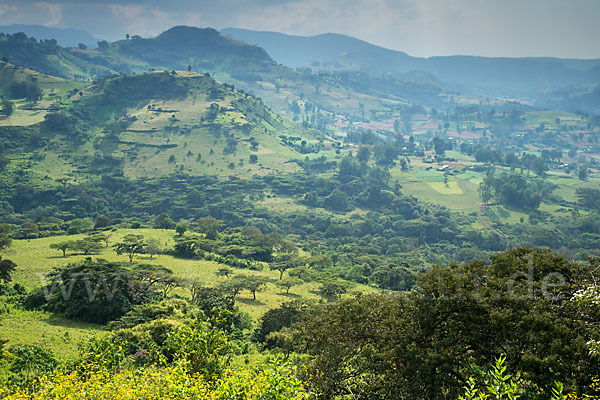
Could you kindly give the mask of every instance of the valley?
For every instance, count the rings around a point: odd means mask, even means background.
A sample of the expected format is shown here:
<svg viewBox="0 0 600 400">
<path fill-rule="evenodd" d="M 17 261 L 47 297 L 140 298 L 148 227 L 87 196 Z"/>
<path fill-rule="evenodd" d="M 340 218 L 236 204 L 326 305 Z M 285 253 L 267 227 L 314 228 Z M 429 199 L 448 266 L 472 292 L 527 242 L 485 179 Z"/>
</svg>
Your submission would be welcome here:
<svg viewBox="0 0 600 400">
<path fill-rule="evenodd" d="M 98 48 L 61 46 L 49 39 L 38 41 L 20 33 L 0 35 L 0 263 L 0 349 L 0 399 L 38 382 L 43 395 L 48 371 L 59 371 L 75 378 L 55 377 L 76 393 L 83 383 L 109 387 L 105 380 L 116 375 L 131 383 L 148 371 L 174 380 L 195 377 L 194 390 L 226 390 L 213 379 L 243 379 L 227 368 L 242 371 L 256 361 L 256 375 L 273 368 L 297 398 L 349 398 L 350 386 L 367 398 L 390 398 L 405 388 L 412 397 L 442 398 L 441 387 L 457 399 L 469 378 L 487 376 L 484 370 L 507 355 L 525 398 L 533 398 L 560 381 L 572 395 L 597 396 L 592 382 L 598 367 L 593 345 L 598 332 L 597 310 L 577 297 L 594 289 L 600 251 L 600 118 L 595 97 L 597 60 L 442 58 L 420 59 L 338 37 L 328 37 L 343 50 L 342 41 L 358 52 L 317 60 L 327 52 L 306 50 L 284 65 L 263 47 L 241 41 L 243 31 L 177 26 L 149 39 L 135 35 L 115 42 L 98 41 Z M 47 364 L 20 367 L 15 357 L 35 350 Z M 409 63 L 394 73 L 379 69 L 383 55 Z M 562 66 L 528 86 L 522 84 L 547 64 Z M 89 362 L 89 381 L 80 377 L 68 359 Z M 492 70 L 515 78 L 501 90 L 500 78 L 485 77 Z M 548 94 L 560 87 L 571 94 Z M 279 386 L 264 382 L 254 390 Z M 272 49 L 291 43 L 289 36 Z"/>
</svg>

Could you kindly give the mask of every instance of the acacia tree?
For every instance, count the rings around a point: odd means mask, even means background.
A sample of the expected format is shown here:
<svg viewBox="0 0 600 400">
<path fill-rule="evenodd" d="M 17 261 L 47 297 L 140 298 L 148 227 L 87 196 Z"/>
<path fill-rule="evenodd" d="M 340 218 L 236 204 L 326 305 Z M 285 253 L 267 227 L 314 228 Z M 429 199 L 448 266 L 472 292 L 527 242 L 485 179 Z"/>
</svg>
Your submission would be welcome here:
<svg viewBox="0 0 600 400">
<path fill-rule="evenodd" d="M 248 290 L 252 293 L 254 301 L 256 299 L 256 293 L 261 291 L 266 287 L 267 279 L 261 276 L 247 275 L 236 275 L 223 286 L 227 286 L 239 289 L 244 289 Z"/>
<path fill-rule="evenodd" d="M 304 260 L 302 260 L 297 257 L 284 257 L 284 258 L 270 264 L 269 267 L 272 270 L 278 271 L 280 275 L 279 276 L 279 280 L 282 280 L 284 272 L 290 269 L 298 266 L 302 264 Z"/>
<path fill-rule="evenodd" d="M 160 288 L 163 298 L 166 298 L 171 291 L 180 284 L 179 280 L 173 276 L 173 272 L 168 268 L 158 265 L 140 264 L 133 267 L 132 271 L 136 285 L 133 289 L 137 290 L 139 295 L 143 296 L 156 291 Z"/>
<path fill-rule="evenodd" d="M 87 236 L 86 238 L 72 242 L 70 248 L 77 250 L 82 251 L 84 255 L 88 255 L 95 252 L 102 250 L 102 245 L 97 241 Z"/>
<path fill-rule="evenodd" d="M 225 293 L 228 293 L 232 300 L 234 301 L 238 294 L 245 288 L 245 284 L 241 276 L 235 276 L 235 277 L 224 282 L 219 285 L 219 290 Z"/>
<path fill-rule="evenodd" d="M 113 245 L 115 252 L 119 255 L 123 254 L 127 254 L 130 263 L 132 263 L 135 255 L 143 252 L 146 245 L 144 241 L 144 235 L 139 235 L 129 234 L 124 237 L 122 241 Z"/>
<path fill-rule="evenodd" d="M 66 241 L 64 242 L 54 243 L 50 244 L 49 248 L 62 251 L 63 255 L 63 257 L 66 257 L 66 251 L 70 248 L 72 248 L 73 242 L 71 241 Z"/>
<path fill-rule="evenodd" d="M 233 271 L 230 268 L 226 267 L 221 267 L 223 268 L 219 268 L 215 274 L 217 276 L 223 276 L 229 279 Z"/>
<path fill-rule="evenodd" d="M 298 278 L 291 277 L 287 277 L 287 278 L 280 280 L 277 284 L 280 288 L 285 289 L 287 295 L 288 293 L 289 295 L 289 289 L 290 291 L 291 287 L 296 286 L 302 284 L 302 280 Z"/>
</svg>

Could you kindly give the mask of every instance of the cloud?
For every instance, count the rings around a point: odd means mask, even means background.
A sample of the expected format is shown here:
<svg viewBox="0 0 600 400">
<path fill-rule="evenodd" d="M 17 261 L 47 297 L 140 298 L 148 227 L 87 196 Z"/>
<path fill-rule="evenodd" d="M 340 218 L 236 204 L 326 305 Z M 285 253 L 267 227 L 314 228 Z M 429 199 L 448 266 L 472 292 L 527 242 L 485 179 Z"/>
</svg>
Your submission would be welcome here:
<svg viewBox="0 0 600 400">
<path fill-rule="evenodd" d="M 18 9 L 16 5 L 14 4 L 0 4 L 0 16 L 2 16 L 8 13 L 12 12 L 16 12 Z"/>
<path fill-rule="evenodd" d="M 43 10 L 46 14 L 49 19 L 43 25 L 50 27 L 58 26 L 62 19 L 62 4 L 43 2 L 38 2 L 34 4 Z"/>
<path fill-rule="evenodd" d="M 124 19 L 138 18 L 140 15 L 142 10 L 142 6 L 138 5 L 132 5 L 112 4 L 107 5 L 111 11 L 116 18 L 126 18 Z"/>
<path fill-rule="evenodd" d="M 600 11 L 600 0 L 454 0 L 170 0 L 72 0 L 0 0 L 0 24 L 23 23 L 70 27 L 86 30 L 95 35 L 110 40 L 122 39 L 126 33 L 144 36 L 154 36 L 175 25 L 188 25 L 221 29 L 227 27 L 240 27 L 249 29 L 279 31 L 287 34 L 312 35 L 330 32 L 350 35 L 386 47 L 421 56 L 464 54 L 507 56 L 544 55 L 568 57 L 600 57 L 600 25 L 596 22 Z"/>
</svg>

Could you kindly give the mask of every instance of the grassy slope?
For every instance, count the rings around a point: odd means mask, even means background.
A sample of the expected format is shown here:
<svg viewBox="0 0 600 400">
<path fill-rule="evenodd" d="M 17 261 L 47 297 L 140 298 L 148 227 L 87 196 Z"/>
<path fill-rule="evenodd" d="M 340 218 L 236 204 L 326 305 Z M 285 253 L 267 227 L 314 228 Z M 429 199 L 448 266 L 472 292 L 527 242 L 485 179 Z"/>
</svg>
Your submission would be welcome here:
<svg viewBox="0 0 600 400">
<path fill-rule="evenodd" d="M 141 97 L 132 105 L 123 110 L 119 104 L 94 104 L 95 99 L 102 99 L 103 93 L 93 85 L 81 89 L 82 97 L 77 94 L 66 97 L 66 90 L 78 86 L 74 83 L 57 78 L 53 87 L 56 94 L 61 93 L 64 108 L 79 107 L 79 103 L 92 104 L 83 107 L 91 112 L 99 124 L 86 132 L 91 137 L 83 143 L 76 146 L 69 138 L 58 135 L 51 138 L 47 146 L 36 152 L 45 155 L 43 159 L 36 158 L 33 153 L 21 152 L 8 155 L 13 162 L 9 168 L 27 168 L 32 174 L 34 184 L 38 186 L 54 185 L 57 179 L 66 179 L 71 182 L 88 180 L 89 160 L 99 154 L 122 159 L 125 176 L 132 178 L 152 177 L 181 172 L 191 175 L 248 176 L 255 174 L 265 174 L 272 171 L 291 172 L 298 170 L 297 165 L 288 161 L 305 156 L 281 143 L 278 135 L 301 136 L 309 143 L 316 142 L 313 132 L 281 118 L 269 110 L 258 100 L 217 85 L 225 95 L 224 99 L 214 100 L 209 97 L 209 90 L 215 85 L 213 80 L 200 74 L 179 71 L 176 79 L 178 84 L 188 87 L 188 95 L 183 98 L 166 98 Z M 0 121 L 4 125 L 28 125 L 42 121 L 51 100 L 45 100 L 38 103 L 35 111 L 16 111 L 14 116 Z M 114 121 L 115 116 L 121 116 L 123 112 L 137 120 L 118 136 L 118 141 L 107 139 L 102 127 Z M 222 134 L 218 135 L 212 134 L 204 118 L 212 102 L 232 110 L 219 114 L 213 123 L 219 126 Z M 225 153 L 230 132 L 238 143 L 234 152 Z M 252 130 L 244 132 L 239 128 L 246 123 L 252 125 Z M 248 159 L 253 154 L 258 155 L 258 162 L 251 164 Z M 251 148 L 250 138 L 254 138 L 258 148 Z M 157 112 L 159 108 L 170 112 Z M 153 111 L 147 108 L 153 104 Z"/>
<path fill-rule="evenodd" d="M 45 74 L 8 63 L 1 62 L 0 65 L 0 93 L 6 93 L 11 84 L 18 82 L 33 82 L 43 91 L 43 98 L 39 102 L 32 104 L 24 99 L 14 101 L 16 108 L 13 114 L 9 117 L 0 117 L 0 126 L 28 126 L 41 122 L 52 104 L 57 102 L 58 97 L 66 97 L 69 91 L 84 85 L 81 83 L 71 81 Z"/>
<path fill-rule="evenodd" d="M 101 326 L 71 321 L 56 317 L 48 313 L 13 310 L 8 314 L 0 314 L 1 338 L 10 340 L 8 345 L 38 343 L 49 347 L 62 356 L 74 355 L 78 340 L 90 335 L 101 333 Z M 43 275 L 58 266 L 83 260 L 86 256 L 68 254 L 64 259 L 61 252 L 49 248 L 50 244 L 67 240 L 75 240 L 85 235 L 70 235 L 28 240 L 15 240 L 5 256 L 17 263 L 18 267 L 14 274 L 13 280 L 24 285 L 29 289 L 41 286 L 43 281 Z M 264 292 L 257 293 L 257 299 L 253 300 L 251 292 L 242 291 L 236 300 L 241 310 L 254 318 L 258 318 L 269 309 L 276 307 L 283 302 L 298 299 L 306 299 L 321 300 L 317 292 L 320 284 L 313 282 L 307 283 L 291 288 L 290 293 L 286 294 L 275 285 L 279 277 L 279 272 L 270 270 L 266 267 L 261 271 L 234 269 L 234 274 L 257 275 L 266 277 L 269 282 Z M 168 255 L 160 255 L 152 257 L 141 255 L 134 261 L 152 264 L 162 265 L 171 269 L 177 277 L 190 281 L 199 282 L 207 286 L 215 286 L 227 278 L 216 277 L 215 273 L 222 265 L 211 261 L 178 259 Z M 172 247 L 175 235 L 174 230 L 139 229 L 122 229 L 111 233 L 110 244 L 115 243 L 128 234 L 143 234 L 146 239 L 156 238 L 166 247 Z M 128 261 L 125 255 L 118 256 L 109 246 L 93 257 L 116 261 Z M 356 284 L 352 289 L 367 292 L 376 290 L 368 286 Z M 178 294 L 189 297 L 189 289 L 178 289 Z"/>
</svg>

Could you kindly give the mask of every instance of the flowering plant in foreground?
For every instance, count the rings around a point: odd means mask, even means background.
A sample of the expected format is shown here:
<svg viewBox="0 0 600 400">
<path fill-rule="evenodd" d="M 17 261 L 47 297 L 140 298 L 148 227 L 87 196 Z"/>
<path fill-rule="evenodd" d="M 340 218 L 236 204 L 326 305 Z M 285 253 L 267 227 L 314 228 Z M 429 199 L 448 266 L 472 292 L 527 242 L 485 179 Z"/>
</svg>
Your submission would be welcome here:
<svg viewBox="0 0 600 400">
<path fill-rule="evenodd" d="M 9 390 L 5 388 L 0 389 L 0 398 L 7 400 L 68 399 L 96 400 L 107 399 L 127 400 L 142 399 L 173 400 L 177 399 L 238 400 L 248 399 L 291 400 L 307 399 L 307 394 L 289 366 L 276 361 L 238 370 L 228 368 L 222 373 L 221 377 L 212 382 L 207 382 L 201 374 L 190 373 L 187 361 L 178 361 L 172 365 L 160 367 L 152 366 L 145 368 L 123 368 L 116 371 L 111 371 L 104 368 L 92 371 L 86 378 L 76 371 L 67 372 L 64 368 L 40 378 L 35 391 L 31 393 L 26 389 Z"/>
</svg>

